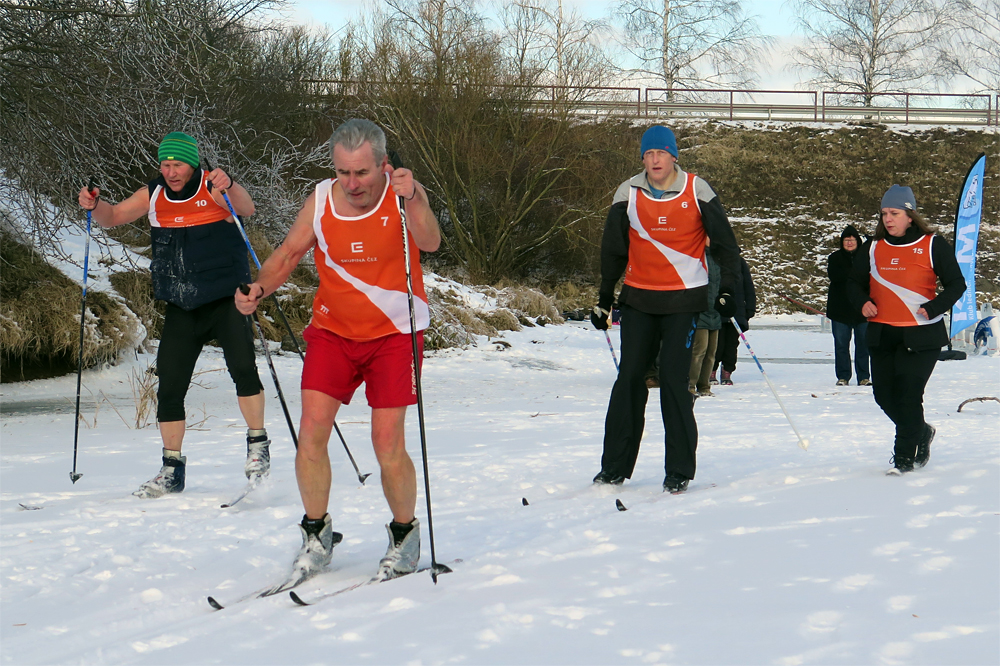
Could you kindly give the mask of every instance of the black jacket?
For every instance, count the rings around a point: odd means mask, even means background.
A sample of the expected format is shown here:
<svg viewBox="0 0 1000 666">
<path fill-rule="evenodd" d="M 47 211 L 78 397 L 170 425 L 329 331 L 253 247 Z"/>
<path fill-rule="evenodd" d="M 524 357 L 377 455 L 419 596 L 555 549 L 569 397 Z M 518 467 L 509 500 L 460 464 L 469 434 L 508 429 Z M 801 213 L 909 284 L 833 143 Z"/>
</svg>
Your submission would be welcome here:
<svg viewBox="0 0 1000 666">
<path fill-rule="evenodd" d="M 931 247 L 931 253 L 934 270 L 943 288 L 935 297 L 922 305 L 931 319 L 949 310 L 965 292 L 966 284 L 952 247 L 943 237 L 934 235 Z M 856 254 L 848 286 L 851 304 L 860 310 L 869 299 L 870 271 L 870 251 L 872 240 L 868 240 Z M 904 345 L 911 351 L 923 351 L 940 348 L 948 344 L 949 336 L 943 320 L 934 324 L 891 328 L 904 328 Z M 903 245 L 915 242 L 924 234 L 912 224 L 901 238 L 886 235 L 885 240 L 893 245 Z M 890 325 L 871 321 L 867 329 L 867 341 L 870 348 L 878 347 L 883 328 Z"/>
<path fill-rule="evenodd" d="M 826 316 L 833 321 L 853 326 L 860 324 L 866 321 L 860 310 L 852 305 L 848 293 L 848 285 L 854 260 L 862 246 L 862 239 L 858 232 L 852 225 L 848 225 L 842 232 L 840 242 L 841 248 L 829 255 L 827 271 L 830 283 L 828 293 Z M 843 248 L 844 239 L 853 236 L 857 241 L 857 249 L 852 253 Z"/>
<path fill-rule="evenodd" d="M 756 294 L 754 285 L 748 264 L 744 258 L 740 257 L 741 270 L 739 276 L 735 296 L 737 300 L 737 311 L 735 317 L 737 322 L 742 330 L 747 330 L 749 326 L 748 320 L 756 315 Z"/>
</svg>

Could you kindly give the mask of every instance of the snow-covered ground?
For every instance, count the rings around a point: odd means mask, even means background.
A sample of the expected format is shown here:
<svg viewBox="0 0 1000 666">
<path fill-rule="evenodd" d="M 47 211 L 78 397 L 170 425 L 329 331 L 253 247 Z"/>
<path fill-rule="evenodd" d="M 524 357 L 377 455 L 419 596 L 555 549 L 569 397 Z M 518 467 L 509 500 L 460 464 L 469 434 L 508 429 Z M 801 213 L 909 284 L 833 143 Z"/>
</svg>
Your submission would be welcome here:
<svg viewBox="0 0 1000 666">
<path fill-rule="evenodd" d="M 281 595 L 213 611 L 204 599 L 210 594 L 225 603 L 282 576 L 298 546 L 301 511 L 293 473 L 293 447 L 262 359 L 274 467 L 268 486 L 233 509 L 219 508 L 243 486 L 244 433 L 219 350 L 202 355 L 199 378 L 188 397 L 189 413 L 205 423 L 187 434 L 188 486 L 185 493 L 149 502 L 129 494 L 159 468 L 160 443 L 154 428 L 131 429 L 135 408 L 127 377 L 150 363 L 150 356 L 83 375 L 88 397 L 80 436 L 79 483 L 71 485 L 75 376 L 0 387 L 3 410 L 0 492 L 0 658 L 4 664 L 803 664 L 824 663 L 1000 664 L 1000 403 L 978 402 L 955 411 L 965 398 L 1000 395 L 1000 357 L 939 363 L 926 391 L 926 412 L 938 429 L 929 467 L 902 477 L 886 477 L 893 430 L 865 387 L 834 388 L 831 335 L 804 319 L 757 318 L 753 323 L 788 326 L 750 330 L 750 341 L 811 448 L 803 452 L 752 359 L 742 358 L 731 386 L 696 404 L 700 433 L 698 474 L 687 495 L 661 494 L 663 448 L 656 390 L 651 393 L 644 444 L 634 477 L 621 488 L 593 487 L 589 481 L 599 468 L 603 420 L 615 371 L 603 335 L 579 323 L 506 333 L 510 349 L 482 340 L 478 348 L 434 354 L 426 360 L 424 382 L 437 560 L 463 560 L 434 585 L 427 573 L 353 591 L 301 609 Z M 362 471 L 376 474 L 361 487 L 338 441 L 331 442 L 334 484 L 330 507 L 335 528 L 345 534 L 330 572 L 302 587 L 303 597 L 338 588 L 372 574 L 385 548 L 387 513 L 369 440 L 369 414 L 361 391 L 338 420 Z M 288 354 L 276 359 L 283 390 L 297 419 L 300 359 Z M 411 454 L 420 460 L 416 410 L 410 410 L 407 436 Z M 430 560 L 421 488 L 425 564 Z"/>
</svg>

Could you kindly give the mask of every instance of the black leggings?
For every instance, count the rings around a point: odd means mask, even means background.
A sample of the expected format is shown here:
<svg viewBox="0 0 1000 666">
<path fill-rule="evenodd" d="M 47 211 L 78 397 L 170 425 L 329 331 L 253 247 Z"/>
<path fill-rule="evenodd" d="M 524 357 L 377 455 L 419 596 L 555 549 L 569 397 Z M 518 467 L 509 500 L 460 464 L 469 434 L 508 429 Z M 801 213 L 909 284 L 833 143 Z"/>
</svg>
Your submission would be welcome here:
<svg viewBox="0 0 1000 666">
<path fill-rule="evenodd" d="M 239 313 L 231 296 L 186 311 L 167 302 L 165 320 L 157 355 L 157 373 L 159 377 L 157 419 L 161 422 L 185 421 L 184 401 L 197 360 L 204 345 L 211 340 L 217 340 L 223 350 L 227 367 L 237 389 L 237 395 L 243 397 L 257 395 L 263 388 L 258 375 L 249 318 Z"/>
<path fill-rule="evenodd" d="M 938 359 L 940 350 L 936 349 L 914 352 L 908 350 L 904 342 L 904 329 L 887 325 L 882 327 L 878 346 L 869 348 L 874 399 L 895 425 L 894 455 L 903 458 L 913 458 L 919 441 L 924 433 L 923 393 Z"/>
<path fill-rule="evenodd" d="M 621 360 L 619 374 L 612 390 L 605 426 L 602 470 L 630 478 L 635 466 L 644 427 L 644 416 L 649 391 L 645 382 L 646 371 L 659 351 L 660 403 L 665 432 L 665 471 L 694 479 L 697 441 L 697 427 L 693 411 L 693 399 L 688 390 L 688 377 L 692 352 L 692 342 L 697 314 L 688 313 L 653 315 L 623 305 L 621 319 Z"/>
</svg>

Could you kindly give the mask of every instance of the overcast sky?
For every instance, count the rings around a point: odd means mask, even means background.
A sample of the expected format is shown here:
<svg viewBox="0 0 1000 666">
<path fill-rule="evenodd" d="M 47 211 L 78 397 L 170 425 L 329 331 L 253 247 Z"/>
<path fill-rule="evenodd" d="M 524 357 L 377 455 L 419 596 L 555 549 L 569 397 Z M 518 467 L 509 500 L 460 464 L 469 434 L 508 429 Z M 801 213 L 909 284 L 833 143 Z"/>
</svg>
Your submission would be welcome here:
<svg viewBox="0 0 1000 666">
<path fill-rule="evenodd" d="M 784 67 L 785 58 L 782 54 L 788 49 L 794 38 L 794 22 L 791 3 L 784 0 L 749 0 L 744 4 L 750 12 L 757 15 L 762 31 L 776 38 L 775 47 L 772 52 L 770 67 L 762 69 L 758 89 L 771 90 L 792 90 L 797 88 L 801 75 Z M 326 25 L 334 32 L 367 5 L 364 1 L 338 0 L 291 0 L 287 17 L 291 22 L 310 25 Z M 614 3 L 608 0 L 565 0 L 564 7 L 576 7 L 588 18 L 605 18 Z"/>
</svg>

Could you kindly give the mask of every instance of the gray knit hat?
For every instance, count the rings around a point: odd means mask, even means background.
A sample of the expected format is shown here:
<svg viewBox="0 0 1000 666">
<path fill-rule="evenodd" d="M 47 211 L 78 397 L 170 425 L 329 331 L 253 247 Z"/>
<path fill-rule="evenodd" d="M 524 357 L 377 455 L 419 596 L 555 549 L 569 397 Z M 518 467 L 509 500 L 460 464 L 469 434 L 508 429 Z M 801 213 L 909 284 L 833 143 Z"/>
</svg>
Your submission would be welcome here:
<svg viewBox="0 0 1000 666">
<path fill-rule="evenodd" d="M 881 204 L 881 209 L 890 208 L 911 211 L 916 211 L 917 206 L 914 194 L 910 187 L 893 184 L 882 197 Z"/>
</svg>

